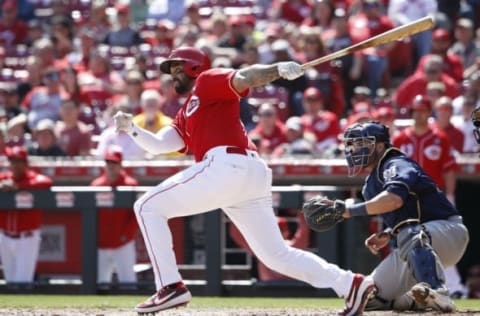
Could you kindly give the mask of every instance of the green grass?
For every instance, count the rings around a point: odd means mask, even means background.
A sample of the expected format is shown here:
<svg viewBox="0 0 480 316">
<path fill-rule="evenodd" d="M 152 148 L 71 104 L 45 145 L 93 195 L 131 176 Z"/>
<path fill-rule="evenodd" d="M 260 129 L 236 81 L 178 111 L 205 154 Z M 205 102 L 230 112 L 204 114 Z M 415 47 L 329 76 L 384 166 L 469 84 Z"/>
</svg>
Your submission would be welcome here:
<svg viewBox="0 0 480 316">
<path fill-rule="evenodd" d="M 138 303 L 146 298 L 146 296 L 128 296 L 118 295 L 114 296 L 94 295 L 0 295 L 0 306 L 3 308 L 102 308 L 106 309 L 113 308 L 131 308 Z M 213 297 L 194 297 L 190 306 L 196 308 L 232 308 L 236 307 L 255 308 L 340 308 L 343 306 L 343 299 L 323 298 L 259 298 L 255 297 L 251 298 Z M 456 304 L 459 309 L 480 310 L 480 300 L 455 300 Z"/>
</svg>

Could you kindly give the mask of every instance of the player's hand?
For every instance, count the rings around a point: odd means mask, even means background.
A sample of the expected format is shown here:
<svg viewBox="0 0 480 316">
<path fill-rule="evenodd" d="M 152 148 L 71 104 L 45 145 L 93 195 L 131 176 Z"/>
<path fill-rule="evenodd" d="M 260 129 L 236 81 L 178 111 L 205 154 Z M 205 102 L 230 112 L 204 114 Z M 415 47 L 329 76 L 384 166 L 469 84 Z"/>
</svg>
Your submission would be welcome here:
<svg viewBox="0 0 480 316">
<path fill-rule="evenodd" d="M 132 123 L 133 116 L 132 114 L 121 112 L 123 111 L 118 111 L 114 116 L 113 118 L 116 132 L 124 132 L 129 133 L 133 131 L 133 121 Z"/>
<path fill-rule="evenodd" d="M 15 182 L 14 183 L 12 179 L 5 179 L 1 181 L 0 182 L 0 191 L 14 191 L 18 189 L 18 188 Z"/>
<path fill-rule="evenodd" d="M 277 64 L 277 67 L 279 75 L 283 78 L 289 80 L 293 80 L 303 75 L 304 74 L 304 70 L 302 69 L 301 65 L 295 62 L 291 61 L 289 62 L 281 62 Z"/>
<path fill-rule="evenodd" d="M 390 234 L 384 232 L 380 232 L 380 233 L 373 234 L 365 240 L 365 246 L 369 249 L 372 254 L 378 254 L 378 252 L 382 249 L 387 246 L 390 240 L 391 236 Z"/>
</svg>

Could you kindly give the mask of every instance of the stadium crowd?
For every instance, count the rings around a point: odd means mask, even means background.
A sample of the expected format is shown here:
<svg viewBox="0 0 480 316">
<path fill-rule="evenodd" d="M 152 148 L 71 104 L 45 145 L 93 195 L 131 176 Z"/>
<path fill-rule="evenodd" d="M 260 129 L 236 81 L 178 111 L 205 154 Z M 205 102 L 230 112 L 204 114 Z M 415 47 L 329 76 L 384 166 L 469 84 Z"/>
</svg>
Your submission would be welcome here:
<svg viewBox="0 0 480 316">
<path fill-rule="evenodd" d="M 352 123 L 375 119 L 389 126 L 395 143 L 401 144 L 401 132 L 408 125 L 416 126 L 418 119 L 413 112 L 427 111 L 426 124 L 446 138 L 445 148 L 452 146 L 457 154 L 479 152 L 480 148 L 474 138 L 470 115 L 480 102 L 480 2 L 473 0 L 417 0 L 211 0 L 185 1 L 181 0 L 2 0 L 1 5 L 0 39 L 0 156 L 5 147 L 20 145 L 27 148 L 29 156 L 65 157 L 88 156 L 103 158 L 110 145 L 121 146 L 124 160 L 151 159 L 128 135 L 114 132 L 112 117 L 119 110 L 135 114 L 134 123 L 153 132 L 170 123 L 183 102 L 183 97 L 175 94 L 171 77 L 159 73 L 158 66 L 174 47 L 195 45 L 208 53 L 214 67 L 239 68 L 256 63 L 267 64 L 291 60 L 304 63 L 359 42 L 393 28 L 429 15 L 434 16 L 434 29 L 378 47 L 374 47 L 307 70 L 303 76 L 293 81 L 280 79 L 267 86 L 253 89 L 241 103 L 241 118 L 262 155 L 276 158 L 290 155 L 335 156 L 341 153 L 339 135 Z M 447 172 L 445 163 L 439 172 Z"/>
</svg>

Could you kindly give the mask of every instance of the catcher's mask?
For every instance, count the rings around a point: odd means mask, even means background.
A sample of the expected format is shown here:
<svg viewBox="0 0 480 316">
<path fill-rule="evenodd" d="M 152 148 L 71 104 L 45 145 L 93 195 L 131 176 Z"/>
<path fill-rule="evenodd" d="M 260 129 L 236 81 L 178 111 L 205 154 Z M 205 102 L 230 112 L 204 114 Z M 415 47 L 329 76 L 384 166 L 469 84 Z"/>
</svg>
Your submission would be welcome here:
<svg viewBox="0 0 480 316">
<path fill-rule="evenodd" d="M 378 142 L 383 142 L 390 146 L 389 133 L 388 127 L 377 122 L 367 122 L 363 123 L 357 123 L 347 128 L 344 134 L 343 139 L 345 147 L 345 154 L 348 166 L 349 174 L 350 177 L 357 175 L 361 170 L 369 165 L 369 160 L 375 151 L 375 144 Z"/>
<path fill-rule="evenodd" d="M 480 107 L 477 107 L 476 109 L 472 111 L 471 118 L 473 124 L 475 128 L 474 127 L 473 133 L 476 140 L 479 145 L 480 143 Z"/>
</svg>

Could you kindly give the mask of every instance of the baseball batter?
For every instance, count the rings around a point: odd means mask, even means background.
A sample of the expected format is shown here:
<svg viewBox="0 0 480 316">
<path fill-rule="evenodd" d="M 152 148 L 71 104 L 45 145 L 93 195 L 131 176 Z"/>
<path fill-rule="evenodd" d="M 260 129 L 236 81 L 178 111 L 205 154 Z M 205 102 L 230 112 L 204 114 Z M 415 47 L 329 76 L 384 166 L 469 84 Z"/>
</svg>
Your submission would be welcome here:
<svg viewBox="0 0 480 316">
<path fill-rule="evenodd" d="M 438 189 L 435 183 L 416 162 L 391 145 L 388 127 L 376 122 L 356 123 L 347 128 L 344 134 L 345 153 L 350 175 L 356 175 L 363 170 L 369 171 L 362 190 L 365 202 L 347 205 L 342 201 L 321 201 L 329 211 L 347 218 L 354 216 L 380 215 L 388 228 L 386 231 L 371 235 L 364 243 L 374 255 L 393 240 L 395 245 L 393 250 L 372 273 L 378 292 L 376 298 L 367 304 L 367 309 L 396 309 L 429 308 L 443 312 L 451 312 L 455 310 L 455 306 L 448 294 L 442 268 L 455 265 L 461 258 L 466 248 L 469 238 L 468 232 L 458 211 L 448 200 L 443 192 Z M 319 207 L 317 212 L 311 209 L 307 221 L 314 229 L 317 222 L 314 218 L 326 218 L 324 211 Z M 315 203 L 307 203 L 310 208 Z"/>
<path fill-rule="evenodd" d="M 192 296 L 183 283 L 177 267 L 172 246 L 172 238 L 167 222 L 170 218 L 197 214 L 221 208 L 241 232 L 257 257 L 272 269 L 286 275 L 306 282 L 318 288 L 332 288 L 339 296 L 346 297 L 345 315 L 360 315 L 368 299 L 376 290 L 371 279 L 342 269 L 309 252 L 290 247 L 282 238 L 272 206 L 271 186 L 272 172 L 265 162 L 260 159 L 239 118 L 239 98 L 247 96 L 249 88 L 266 84 L 281 77 L 290 80 L 297 78 L 303 74 L 301 66 L 294 62 L 283 62 L 271 65 L 254 65 L 238 70 L 219 68 L 210 70 L 210 60 L 201 50 L 189 47 L 182 47 L 172 51 L 171 55 L 160 64 L 160 71 L 172 75 L 176 92 L 187 96 L 185 103 L 178 113 L 171 126 L 165 127 L 154 135 L 132 123 L 131 115 L 119 112 L 114 118 L 117 131 L 128 133 L 141 146 L 155 155 L 175 151 L 192 152 L 197 163 L 174 175 L 146 193 L 135 203 L 134 208 L 154 270 L 157 293 L 134 308 L 139 313 L 149 313 L 187 304 Z"/>
</svg>

